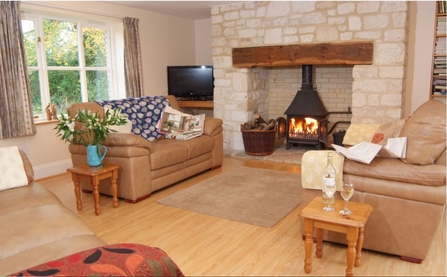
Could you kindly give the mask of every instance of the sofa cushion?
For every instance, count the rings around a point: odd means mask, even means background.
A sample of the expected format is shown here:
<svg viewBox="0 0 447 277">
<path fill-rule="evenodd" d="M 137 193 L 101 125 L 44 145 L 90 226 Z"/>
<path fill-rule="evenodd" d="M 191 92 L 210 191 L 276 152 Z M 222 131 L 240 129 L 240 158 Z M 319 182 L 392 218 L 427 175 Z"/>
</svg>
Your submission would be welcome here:
<svg viewBox="0 0 447 277">
<path fill-rule="evenodd" d="M 24 164 L 20 154 L 17 146 L 13 146 L 9 147 L 0 147 L 0 191 L 9 189 L 29 185 L 28 177 L 25 171 Z"/>
<path fill-rule="evenodd" d="M 1 259 L 0 260 L 0 276 L 4 276 L 31 267 L 50 261 L 81 251 L 97 247 L 106 245 L 106 243 L 95 235 L 80 235 L 78 236 L 68 237 L 64 239 L 45 244 L 31 248 L 11 256 Z"/>
<path fill-rule="evenodd" d="M 94 235 L 94 232 L 79 218 L 69 209 L 59 203 L 25 208 L 11 212 L 0 214 L 0 226 L 7 226 L 7 228 L 0 228 L 0 238 L 9 238 L 2 241 L 2 247 L 0 247 L 0 258 L 8 257 L 33 248 L 57 241 L 76 236 L 83 235 Z M 51 234 L 47 233 L 51 230 Z"/>
<path fill-rule="evenodd" d="M 151 154 L 149 158 L 150 158 L 151 170 L 154 170 L 184 162 L 187 160 L 187 148 L 180 144 L 179 144 L 174 140 L 166 139 L 162 139 L 154 142 L 151 144 L 154 146 L 154 150 Z"/>
<path fill-rule="evenodd" d="M 420 165 L 429 165 L 434 163 L 438 157 L 442 154 L 446 147 L 446 105 L 440 101 L 434 100 L 430 100 L 421 105 L 408 120 L 404 125 L 402 130 L 399 136 L 408 138 L 407 147 L 407 153 L 405 161 L 411 164 Z"/>
<path fill-rule="evenodd" d="M 32 268 L 24 269 L 22 271 L 12 274 L 12 276 L 22 276 L 26 275 L 45 276 L 50 275 L 63 276 L 184 276 L 181 271 L 175 263 L 165 252 L 158 248 L 139 244 L 125 243 L 127 244 L 115 244 L 93 248 L 72 254 L 57 260 L 53 260 L 36 266 Z"/>
<path fill-rule="evenodd" d="M 375 157 L 370 164 L 366 164 L 347 159 L 345 159 L 343 170 L 343 173 L 361 176 L 400 182 L 406 183 L 410 183 L 428 186 L 445 186 L 446 182 L 446 175 L 445 166 L 439 165 L 418 166 L 402 162 L 400 159 Z"/>
<path fill-rule="evenodd" d="M 397 120 L 389 122 L 388 122 L 379 126 L 375 132 L 371 141 L 372 143 L 379 144 L 384 146 L 387 144 L 388 138 L 394 138 L 398 137 L 400 133 L 405 122 L 405 119 L 399 119 L 401 120 Z"/>
<path fill-rule="evenodd" d="M 375 132 L 380 125 L 381 124 L 351 124 L 348 128 L 345 135 L 343 139 L 343 144 L 346 145 L 355 145 L 362 142 L 371 142 L 372 139 Z"/>
</svg>

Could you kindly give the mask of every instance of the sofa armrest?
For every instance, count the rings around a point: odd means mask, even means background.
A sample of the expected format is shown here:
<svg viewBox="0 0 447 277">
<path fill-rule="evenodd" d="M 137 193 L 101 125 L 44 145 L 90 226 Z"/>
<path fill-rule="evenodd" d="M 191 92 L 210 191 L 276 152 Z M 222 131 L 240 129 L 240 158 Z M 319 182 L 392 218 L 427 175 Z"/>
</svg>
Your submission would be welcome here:
<svg viewBox="0 0 447 277">
<path fill-rule="evenodd" d="M 204 129 L 204 133 L 205 135 L 214 136 L 219 134 L 223 132 L 223 130 L 222 126 L 223 122 L 221 119 L 217 118 L 205 118 Z"/>
</svg>

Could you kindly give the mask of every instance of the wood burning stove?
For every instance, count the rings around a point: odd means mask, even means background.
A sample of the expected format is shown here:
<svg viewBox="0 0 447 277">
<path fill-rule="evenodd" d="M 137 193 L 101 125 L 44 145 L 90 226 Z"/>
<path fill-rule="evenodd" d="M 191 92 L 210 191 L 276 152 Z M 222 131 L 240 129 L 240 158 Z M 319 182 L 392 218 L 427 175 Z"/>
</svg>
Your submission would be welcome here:
<svg viewBox="0 0 447 277">
<path fill-rule="evenodd" d="M 318 150 L 324 149 L 327 142 L 328 130 L 328 118 L 329 114 L 323 104 L 319 96 L 317 91 L 313 89 L 312 74 L 312 65 L 302 65 L 302 84 L 301 88 L 296 94 L 291 104 L 285 112 L 287 116 L 285 129 L 287 142 L 286 149 L 290 149 L 295 144 L 315 145 Z"/>
</svg>

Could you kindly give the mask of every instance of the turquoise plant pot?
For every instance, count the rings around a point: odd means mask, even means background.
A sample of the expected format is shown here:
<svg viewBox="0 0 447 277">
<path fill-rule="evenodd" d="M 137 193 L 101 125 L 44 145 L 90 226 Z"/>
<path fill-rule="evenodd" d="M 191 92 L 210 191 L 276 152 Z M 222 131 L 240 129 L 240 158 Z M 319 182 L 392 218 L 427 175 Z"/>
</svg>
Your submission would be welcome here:
<svg viewBox="0 0 447 277">
<path fill-rule="evenodd" d="M 107 147 L 105 146 L 101 146 L 101 149 L 104 149 L 104 152 L 102 156 L 98 149 L 97 145 L 90 145 L 88 146 L 87 147 L 87 161 L 88 165 L 94 167 L 101 166 L 102 164 L 102 162 L 107 152 Z"/>
</svg>

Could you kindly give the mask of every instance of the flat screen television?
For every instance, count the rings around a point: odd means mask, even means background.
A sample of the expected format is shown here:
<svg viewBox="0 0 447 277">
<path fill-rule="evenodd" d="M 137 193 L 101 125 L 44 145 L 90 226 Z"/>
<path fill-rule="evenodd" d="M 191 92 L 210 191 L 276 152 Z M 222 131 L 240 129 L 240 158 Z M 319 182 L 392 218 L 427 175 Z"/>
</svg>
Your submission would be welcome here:
<svg viewBox="0 0 447 277">
<path fill-rule="evenodd" d="M 213 67 L 204 65 L 204 66 L 167 66 L 168 94 L 172 95 L 181 100 L 213 100 L 214 86 Z"/>
</svg>

